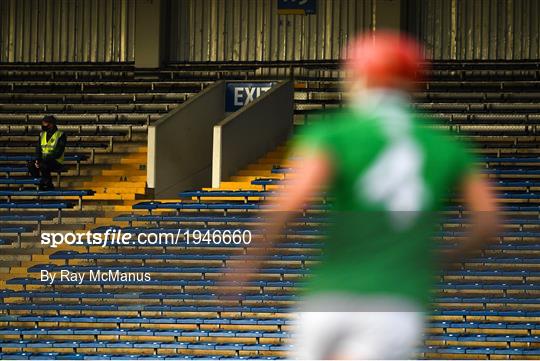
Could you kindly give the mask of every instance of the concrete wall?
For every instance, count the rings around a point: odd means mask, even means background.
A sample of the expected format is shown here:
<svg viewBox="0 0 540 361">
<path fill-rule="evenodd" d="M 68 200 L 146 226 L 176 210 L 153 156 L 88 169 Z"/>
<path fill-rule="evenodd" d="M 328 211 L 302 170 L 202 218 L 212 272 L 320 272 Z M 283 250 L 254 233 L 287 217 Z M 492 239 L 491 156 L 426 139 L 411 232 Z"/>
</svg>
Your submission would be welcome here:
<svg viewBox="0 0 540 361">
<path fill-rule="evenodd" d="M 279 84 L 256 100 L 225 119 L 213 128 L 213 138 L 212 187 L 219 187 L 220 182 L 235 174 L 238 170 L 257 159 L 283 142 L 292 130 L 293 120 L 293 98 L 294 90 L 291 80 Z"/>
<path fill-rule="evenodd" d="M 165 8 L 165 1 L 159 0 L 137 0 L 135 18 L 136 22 L 135 27 L 135 66 L 138 68 L 157 68 L 161 66 L 162 59 L 164 51 L 163 42 L 164 30 L 165 22 L 163 21 Z"/>
<path fill-rule="evenodd" d="M 225 117 L 225 99 L 224 95 L 225 87 L 224 82 L 217 82 L 160 119 L 148 128 L 148 138 L 147 184 L 149 188 L 153 188 L 155 198 L 176 197 L 179 191 L 211 185 L 212 141 L 212 127 Z"/>
<path fill-rule="evenodd" d="M 376 21 L 375 25 L 375 29 L 392 29 L 397 31 L 401 30 L 401 0 L 377 0 L 375 4 L 375 17 Z"/>
</svg>

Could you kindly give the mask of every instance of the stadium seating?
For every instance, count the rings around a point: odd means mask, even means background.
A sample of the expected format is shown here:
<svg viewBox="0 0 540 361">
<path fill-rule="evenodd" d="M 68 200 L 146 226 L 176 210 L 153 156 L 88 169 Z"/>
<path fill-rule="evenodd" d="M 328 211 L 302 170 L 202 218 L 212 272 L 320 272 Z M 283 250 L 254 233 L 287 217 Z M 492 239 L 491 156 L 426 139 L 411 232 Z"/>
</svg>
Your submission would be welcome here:
<svg viewBox="0 0 540 361">
<path fill-rule="evenodd" d="M 218 282 L 226 267 L 240 261 L 246 247 L 238 245 L 187 244 L 184 238 L 164 245 L 113 244 L 108 247 L 74 246 L 53 249 L 36 246 L 36 235 L 44 229 L 63 230 L 92 230 L 95 234 L 115 230 L 137 234 L 244 228 L 260 222 L 261 201 L 273 196 L 290 171 L 285 157 L 286 147 L 282 145 L 221 184 L 220 189 L 205 189 L 182 192 L 177 199 L 155 201 L 144 195 L 144 169 L 133 166 L 145 161 L 145 126 L 216 79 L 274 79 L 292 68 L 295 79 L 295 123 L 300 126 L 321 115 L 318 111 L 341 107 L 340 75 L 334 62 L 283 68 L 262 65 L 170 67 L 151 73 L 134 72 L 128 65 L 102 69 L 69 68 L 1 69 L 0 135 L 0 171 L 6 174 L 0 185 L 0 251 L 5 251 L 6 274 L 0 279 L 0 358 L 136 359 L 155 358 L 284 358 L 290 348 L 291 327 L 295 321 L 290 311 L 298 299 L 297 292 L 322 254 L 322 234 L 329 202 L 323 193 L 287 228 L 285 241 L 274 247 L 263 268 L 235 299 L 222 298 L 219 288 L 235 286 Z M 419 85 L 414 106 L 433 113 L 438 123 L 425 125 L 448 129 L 472 144 L 485 174 L 500 192 L 498 198 L 506 218 L 498 242 L 438 277 L 434 309 L 427 325 L 425 346 L 418 352 L 424 358 L 540 359 L 540 286 L 536 285 L 540 275 L 540 182 L 537 128 L 540 66 L 536 63 L 455 63 L 435 63 L 432 69 L 433 80 Z M 24 175 L 23 163 L 31 154 L 39 117 L 48 113 L 56 113 L 70 137 L 68 152 L 87 157 L 70 159 L 81 167 L 68 170 L 59 193 L 47 194 L 34 190 L 35 182 Z M 112 283 L 61 281 L 49 286 L 39 282 L 39 270 L 69 269 L 80 272 L 115 269 L 132 272 L 150 272 L 153 280 Z M 456 198 L 444 213 L 444 220 L 434 237 L 445 248 L 463 236 L 464 211 Z M 80 196 L 82 208 L 74 206 Z"/>
</svg>

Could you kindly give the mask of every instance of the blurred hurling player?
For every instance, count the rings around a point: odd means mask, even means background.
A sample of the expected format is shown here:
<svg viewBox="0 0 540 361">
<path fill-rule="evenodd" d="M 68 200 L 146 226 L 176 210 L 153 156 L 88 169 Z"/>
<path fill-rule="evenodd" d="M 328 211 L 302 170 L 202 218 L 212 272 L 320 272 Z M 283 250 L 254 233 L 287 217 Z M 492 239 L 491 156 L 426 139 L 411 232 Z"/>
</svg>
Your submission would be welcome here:
<svg viewBox="0 0 540 361">
<path fill-rule="evenodd" d="M 424 121 L 411 109 L 410 96 L 423 69 L 420 46 L 405 36 L 389 32 L 378 32 L 360 36 L 350 44 L 344 67 L 346 74 L 344 90 L 348 97 L 347 107 L 305 127 L 294 143 L 293 162 L 294 173 L 280 195 L 269 203 L 268 243 L 279 241 L 278 235 L 290 218 L 324 188 L 331 200 L 335 218 L 330 229 L 323 259 L 308 282 L 299 314 L 292 357 L 303 359 L 397 359 L 414 357 L 414 353 L 422 338 L 424 317 L 430 302 L 430 294 L 435 277 L 440 270 L 434 250 L 433 232 L 436 222 L 430 215 L 442 209 L 444 199 L 451 189 L 458 189 L 467 208 L 472 212 L 470 235 L 464 242 L 443 256 L 445 261 L 458 260 L 468 252 L 476 249 L 492 236 L 496 225 L 494 197 L 486 181 L 480 177 L 464 145 L 446 135 L 425 126 Z M 260 257 L 252 257 L 243 270 L 233 270 L 229 279 L 244 282 L 260 267 Z M 265 256 L 271 243 L 252 251 L 252 255 Z"/>
</svg>

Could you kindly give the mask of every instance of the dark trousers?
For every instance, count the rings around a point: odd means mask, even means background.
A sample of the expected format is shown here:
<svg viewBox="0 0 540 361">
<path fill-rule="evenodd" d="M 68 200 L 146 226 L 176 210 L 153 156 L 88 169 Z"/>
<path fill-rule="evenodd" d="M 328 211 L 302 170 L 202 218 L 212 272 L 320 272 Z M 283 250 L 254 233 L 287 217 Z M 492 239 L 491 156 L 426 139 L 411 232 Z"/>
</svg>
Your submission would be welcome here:
<svg viewBox="0 0 540 361">
<path fill-rule="evenodd" d="M 51 186 L 53 185 L 51 176 L 51 172 L 57 172 L 62 170 L 62 164 L 53 159 L 44 159 L 42 160 L 38 160 L 39 167 L 36 167 L 35 161 L 28 162 L 28 170 L 31 176 L 35 178 L 41 177 L 41 184 L 47 186 Z"/>
</svg>

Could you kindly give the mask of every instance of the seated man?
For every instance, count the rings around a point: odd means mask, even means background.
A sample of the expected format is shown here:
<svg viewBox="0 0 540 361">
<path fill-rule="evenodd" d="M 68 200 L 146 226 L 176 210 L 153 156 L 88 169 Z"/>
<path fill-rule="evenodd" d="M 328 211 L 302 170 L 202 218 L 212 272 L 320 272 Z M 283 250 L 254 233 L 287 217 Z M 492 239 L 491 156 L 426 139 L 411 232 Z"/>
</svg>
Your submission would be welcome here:
<svg viewBox="0 0 540 361">
<path fill-rule="evenodd" d="M 38 144 L 36 148 L 36 159 L 28 163 L 28 169 L 31 176 L 36 178 L 41 176 L 41 182 L 39 186 L 39 190 L 54 190 L 51 175 L 52 170 L 56 172 L 61 171 L 63 167 L 65 146 L 66 146 L 66 135 L 56 127 L 56 118 L 52 115 L 47 115 L 42 120 L 42 131 L 40 134 Z"/>
</svg>

